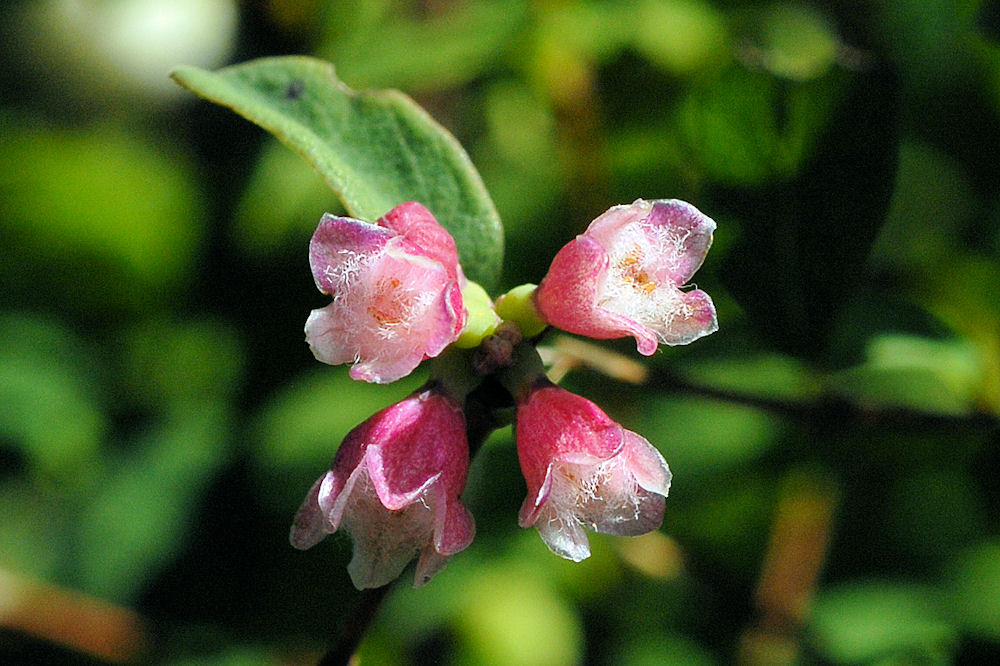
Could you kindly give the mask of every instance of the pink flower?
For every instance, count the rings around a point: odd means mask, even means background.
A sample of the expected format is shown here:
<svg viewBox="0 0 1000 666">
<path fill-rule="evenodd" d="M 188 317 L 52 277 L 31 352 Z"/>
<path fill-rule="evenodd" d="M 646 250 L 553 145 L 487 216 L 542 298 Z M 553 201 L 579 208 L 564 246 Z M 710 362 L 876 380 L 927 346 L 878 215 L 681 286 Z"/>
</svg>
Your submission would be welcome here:
<svg viewBox="0 0 1000 666">
<path fill-rule="evenodd" d="M 444 567 L 449 557 L 470 545 L 475 531 L 472 516 L 459 501 L 470 461 L 462 408 L 442 391 L 431 386 L 378 413 L 351 431 L 338 449 L 330 470 L 316 481 L 296 515 L 289 537 L 293 546 L 305 550 L 342 527 L 353 537 L 353 556 L 347 569 L 357 589 L 380 587 L 397 578 L 409 562 L 419 555 L 415 576 L 415 586 L 423 585 Z"/>
<path fill-rule="evenodd" d="M 656 351 L 658 342 L 670 345 L 687 344 L 718 329 L 716 314 L 712 299 L 702 290 L 680 290 L 701 265 L 712 241 L 715 223 L 690 204 L 676 200 L 639 200 L 632 204 L 613 207 L 592 222 L 586 231 L 560 250 L 535 295 L 536 308 L 550 324 L 567 331 L 599 339 L 635 336 L 639 353 L 649 356 Z"/>
<path fill-rule="evenodd" d="M 518 405 L 516 420 L 517 449 L 528 492 L 519 514 L 519 524 L 525 528 L 534 526 L 551 551 L 567 559 L 581 561 L 590 555 L 588 540 L 583 530 L 584 526 L 601 533 L 623 536 L 636 536 L 658 528 L 662 520 L 666 495 L 670 488 L 671 474 L 662 456 L 646 439 L 616 423 L 592 402 L 553 385 L 543 379 L 538 382 Z"/>
<path fill-rule="evenodd" d="M 310 244 L 310 262 L 316 286 L 334 299 L 326 308 L 313 310 L 304 326 L 307 340 L 317 360 L 332 364 L 352 363 L 351 378 L 384 384 L 408 375 L 424 359 L 436 356 L 458 337 L 467 319 L 461 296 L 463 278 L 453 239 L 421 204 L 412 202 L 396 207 L 375 224 L 324 214 Z"/>
</svg>

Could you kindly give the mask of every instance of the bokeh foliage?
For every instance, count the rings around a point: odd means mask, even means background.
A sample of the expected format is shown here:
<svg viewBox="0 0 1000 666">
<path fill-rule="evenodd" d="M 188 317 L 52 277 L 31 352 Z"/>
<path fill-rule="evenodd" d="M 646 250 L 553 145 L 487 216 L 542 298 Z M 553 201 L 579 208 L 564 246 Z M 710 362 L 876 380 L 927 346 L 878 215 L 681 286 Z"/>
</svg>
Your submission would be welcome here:
<svg viewBox="0 0 1000 666">
<path fill-rule="evenodd" d="M 608 379 L 616 368 L 553 342 L 555 358 L 573 362 L 563 382 L 660 447 L 675 475 L 663 528 L 644 539 L 593 538 L 593 557 L 579 565 L 561 561 L 515 522 L 524 489 L 508 431 L 494 434 L 473 462 L 467 495 L 479 535 L 427 588 L 394 590 L 362 649 L 362 663 L 555 664 L 984 662 L 1000 657 L 1000 193 L 1000 9 L 972 0 L 775 1 L 719 0 L 416 1 L 271 0 L 263 3 L 39 0 L 0 7 L 0 35 L 10 47 L 0 62 L 0 233 L 5 251 L 0 270 L 0 607 L 15 608 L 0 626 L 0 662 L 312 663 L 356 597 L 345 572 L 350 542 L 338 536 L 303 554 L 288 547 L 285 535 L 299 501 L 351 426 L 420 385 L 420 375 L 387 387 L 363 386 L 312 359 L 300 333 L 308 311 L 324 304 L 309 275 L 305 247 L 319 216 L 340 206 L 332 192 L 294 153 L 236 115 L 185 94 L 138 76 L 162 53 L 117 37 L 140 33 L 142 11 L 179 6 L 188 25 L 213 26 L 213 40 L 171 61 L 210 69 L 260 56 L 303 53 L 330 60 L 351 89 L 398 88 L 416 99 L 467 148 L 504 223 L 506 247 L 498 290 L 541 278 L 553 253 L 609 206 L 642 198 L 686 198 L 718 221 L 717 241 L 696 280 L 720 306 L 720 332 L 642 361 L 649 373 L 639 384 Z M 43 630 L 73 614 L 118 619 L 120 653 L 107 652 Z M 629 340 L 600 346 L 638 360 Z"/>
</svg>

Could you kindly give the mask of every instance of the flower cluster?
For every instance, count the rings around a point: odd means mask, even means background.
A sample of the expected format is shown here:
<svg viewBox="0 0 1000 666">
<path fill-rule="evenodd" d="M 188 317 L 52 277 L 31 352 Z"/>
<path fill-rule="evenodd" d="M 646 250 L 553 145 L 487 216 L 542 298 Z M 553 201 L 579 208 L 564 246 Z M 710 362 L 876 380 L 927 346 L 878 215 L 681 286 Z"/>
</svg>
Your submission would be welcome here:
<svg viewBox="0 0 1000 666">
<path fill-rule="evenodd" d="M 310 244 L 310 263 L 317 287 L 333 301 L 310 314 L 304 331 L 315 358 L 330 364 L 350 363 L 353 379 L 381 383 L 405 377 L 426 359 L 438 358 L 427 384 L 408 398 L 379 412 L 350 432 L 338 449 L 330 469 L 315 482 L 295 518 L 289 539 L 296 548 L 308 548 L 341 527 L 351 535 L 354 551 L 348 570 L 357 588 L 380 587 L 397 578 L 412 559 L 417 559 L 415 585 L 423 585 L 474 538 L 473 517 L 460 501 L 471 455 L 468 433 L 496 420 L 482 400 L 466 400 L 486 376 L 492 376 L 507 390 L 508 403 L 496 406 L 498 413 L 515 404 L 514 437 L 528 492 L 519 514 L 519 525 L 535 528 L 552 552 L 577 562 L 590 555 L 585 527 L 601 533 L 630 536 L 652 531 L 660 525 L 672 475 L 662 455 L 646 439 L 615 422 L 595 404 L 548 381 L 535 346 L 547 326 L 598 339 L 634 336 L 639 353 L 651 356 L 659 344 L 682 345 L 717 330 L 715 307 L 705 291 L 682 288 L 701 264 L 711 244 L 715 223 L 688 203 L 674 200 L 639 201 L 609 209 L 557 254 L 541 284 L 516 287 L 493 303 L 482 287 L 464 277 L 453 238 L 420 203 L 403 203 L 374 223 L 324 214 Z"/>
</svg>

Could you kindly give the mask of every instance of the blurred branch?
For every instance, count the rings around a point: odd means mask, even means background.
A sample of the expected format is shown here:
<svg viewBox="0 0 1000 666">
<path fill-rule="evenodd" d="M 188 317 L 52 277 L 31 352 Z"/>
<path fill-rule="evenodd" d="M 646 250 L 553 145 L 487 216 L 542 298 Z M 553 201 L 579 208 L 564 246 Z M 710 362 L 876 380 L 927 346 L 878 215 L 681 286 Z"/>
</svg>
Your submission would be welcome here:
<svg viewBox="0 0 1000 666">
<path fill-rule="evenodd" d="M 788 478 L 780 495 L 769 542 L 755 596 L 758 618 L 741 636 L 739 663 L 746 664 L 798 663 L 798 635 L 811 605 L 830 539 L 838 492 L 831 481 L 804 474 L 794 474 Z"/>
<path fill-rule="evenodd" d="M 568 373 L 584 366 L 613 379 L 636 385 L 646 385 L 659 391 L 689 394 L 746 406 L 791 418 L 821 422 L 838 422 L 848 426 L 880 426 L 906 431 L 926 432 L 930 429 L 947 431 L 955 427 L 984 428 L 999 428 L 1000 418 L 982 410 L 961 415 L 935 414 L 906 408 L 873 406 L 855 403 L 830 395 L 822 395 L 811 401 L 785 400 L 698 384 L 662 368 L 651 368 L 628 357 L 591 342 L 560 334 L 550 344 L 538 347 L 547 368 L 549 377 L 556 384 Z"/>
<path fill-rule="evenodd" d="M 661 391 L 693 394 L 755 408 L 787 417 L 826 423 L 831 422 L 842 423 L 844 427 L 857 426 L 877 426 L 905 432 L 927 432 L 931 430 L 947 431 L 956 427 L 975 428 L 1000 428 L 1000 421 L 996 416 L 986 412 L 977 411 L 962 415 L 936 414 L 900 407 L 887 406 L 883 407 L 853 403 L 830 395 L 824 395 L 813 401 L 797 401 L 783 400 L 695 384 L 663 369 L 653 369 L 648 384 Z"/>
<path fill-rule="evenodd" d="M 649 370 L 645 365 L 632 359 L 594 344 L 572 337 L 562 335 L 555 337 L 552 345 L 537 348 L 549 370 L 547 374 L 549 379 L 558 384 L 567 373 L 580 367 L 589 367 L 609 377 L 631 384 L 643 384 L 649 379 Z"/>
<path fill-rule="evenodd" d="M 15 572 L 0 569 L 0 627 L 25 634 L 45 641 L 64 646 L 103 661 L 118 663 L 135 663 L 148 648 L 148 641 L 142 620 L 135 612 L 82 593 L 25 577 Z"/>
<path fill-rule="evenodd" d="M 651 368 L 626 356 L 594 343 L 561 334 L 538 350 L 548 369 L 548 378 L 557 383 L 571 371 L 586 367 L 618 381 L 649 387 L 662 392 L 693 395 L 749 407 L 799 421 L 869 429 L 877 427 L 904 433 L 952 433 L 957 428 L 979 431 L 1000 431 L 1000 417 L 985 411 L 973 411 L 966 414 L 938 414 L 902 407 L 882 406 L 852 402 L 828 393 L 808 400 L 787 400 L 699 384 L 662 368 Z"/>
</svg>

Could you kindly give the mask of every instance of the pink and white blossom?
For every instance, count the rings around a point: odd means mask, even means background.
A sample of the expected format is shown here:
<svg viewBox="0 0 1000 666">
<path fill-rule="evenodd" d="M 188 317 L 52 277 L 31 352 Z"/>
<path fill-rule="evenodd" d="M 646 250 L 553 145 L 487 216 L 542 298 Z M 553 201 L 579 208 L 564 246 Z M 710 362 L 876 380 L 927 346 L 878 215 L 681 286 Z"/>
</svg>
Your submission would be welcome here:
<svg viewBox="0 0 1000 666">
<path fill-rule="evenodd" d="M 549 324 L 567 331 L 599 339 L 635 336 L 639 353 L 652 355 L 659 343 L 681 346 L 718 329 L 715 307 L 707 293 L 697 289 L 681 290 L 701 265 L 712 242 L 715 222 L 690 204 L 677 200 L 639 200 L 631 204 L 613 207 L 594 220 L 586 231 L 561 249 L 535 294 L 535 304 L 540 314 Z"/>
<path fill-rule="evenodd" d="M 458 337 L 467 319 L 461 296 L 462 276 L 453 239 L 422 205 L 412 202 L 396 207 L 375 224 L 324 214 L 310 243 L 310 262 L 315 282 L 320 291 L 333 296 L 330 305 L 312 311 L 305 325 L 306 338 L 317 360 L 332 364 L 351 363 L 351 378 L 384 384 L 408 375 L 424 359 L 437 356 Z"/>
<path fill-rule="evenodd" d="M 661 523 L 672 474 L 661 454 L 646 439 L 615 422 L 592 402 L 549 383 L 543 379 L 538 382 L 517 405 L 516 436 L 518 455 L 528 491 L 519 513 L 519 524 L 525 528 L 534 526 L 550 550 L 567 559 L 581 561 L 590 555 L 589 543 L 583 527 L 602 533 L 621 536 L 635 536 L 657 529 Z"/>
<path fill-rule="evenodd" d="M 460 405 L 441 390 L 431 386 L 370 417 L 347 435 L 337 452 L 330 470 L 316 480 L 296 516 L 289 536 L 293 547 L 307 549 L 341 528 L 347 531 L 353 539 L 353 556 L 347 568 L 353 583 L 359 589 L 381 587 L 397 578 L 409 562 L 418 557 L 414 586 L 423 585 L 445 566 L 450 556 L 466 548 L 474 538 L 474 519 L 458 499 L 466 480 L 469 458 L 464 416 Z"/>
</svg>

